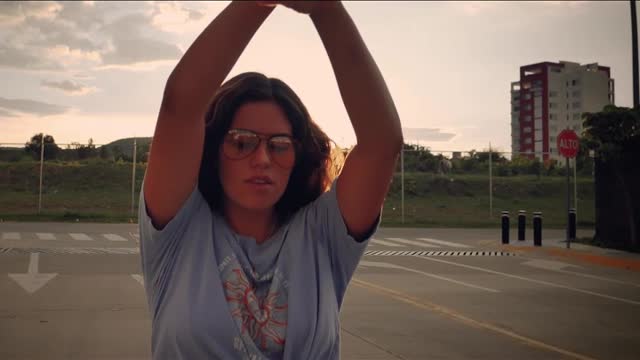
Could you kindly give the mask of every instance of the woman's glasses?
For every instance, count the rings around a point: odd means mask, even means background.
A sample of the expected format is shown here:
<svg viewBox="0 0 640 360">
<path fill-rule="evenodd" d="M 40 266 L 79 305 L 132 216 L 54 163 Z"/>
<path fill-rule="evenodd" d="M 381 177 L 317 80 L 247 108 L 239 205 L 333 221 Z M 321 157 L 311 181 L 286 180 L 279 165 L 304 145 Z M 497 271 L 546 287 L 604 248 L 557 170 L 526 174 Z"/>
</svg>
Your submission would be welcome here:
<svg viewBox="0 0 640 360">
<path fill-rule="evenodd" d="M 285 134 L 267 135 L 260 134 L 246 129 L 231 129 L 226 134 L 222 145 L 223 154 L 230 159 L 234 160 L 238 160 L 246 158 L 258 148 L 263 139 L 267 141 L 267 149 L 272 160 L 280 166 L 284 168 L 291 168 L 295 163 L 296 157 L 297 141 L 290 136 Z"/>
</svg>

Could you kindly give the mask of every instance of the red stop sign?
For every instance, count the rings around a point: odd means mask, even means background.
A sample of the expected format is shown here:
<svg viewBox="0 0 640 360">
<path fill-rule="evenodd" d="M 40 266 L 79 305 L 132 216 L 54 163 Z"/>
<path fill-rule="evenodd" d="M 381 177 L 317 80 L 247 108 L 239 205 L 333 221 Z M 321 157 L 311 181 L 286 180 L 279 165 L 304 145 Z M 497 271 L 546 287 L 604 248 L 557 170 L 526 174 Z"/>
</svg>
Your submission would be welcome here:
<svg viewBox="0 0 640 360">
<path fill-rule="evenodd" d="M 577 155 L 579 148 L 579 139 L 575 132 L 569 129 L 561 131 L 557 138 L 557 146 L 561 155 L 568 158 L 573 158 Z"/>
</svg>

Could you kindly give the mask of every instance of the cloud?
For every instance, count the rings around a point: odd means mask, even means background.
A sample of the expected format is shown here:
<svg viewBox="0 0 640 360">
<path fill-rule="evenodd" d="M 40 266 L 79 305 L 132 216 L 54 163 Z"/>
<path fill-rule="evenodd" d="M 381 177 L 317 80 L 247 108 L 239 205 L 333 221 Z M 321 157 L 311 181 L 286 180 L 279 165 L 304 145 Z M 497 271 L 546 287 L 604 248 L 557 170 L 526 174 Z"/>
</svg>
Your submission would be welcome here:
<svg viewBox="0 0 640 360">
<path fill-rule="evenodd" d="M 151 24 L 161 30 L 176 33 L 184 33 L 193 32 L 198 29 L 202 29 L 205 25 L 202 21 L 206 20 L 204 12 L 193 8 L 188 8 L 183 4 L 179 2 L 156 2 L 151 13 Z"/>
<path fill-rule="evenodd" d="M 63 81 L 50 81 L 44 80 L 41 84 L 42 86 L 62 91 L 69 95 L 85 95 L 89 93 L 94 92 L 97 88 L 87 86 L 82 84 L 67 80 Z"/>
<path fill-rule="evenodd" d="M 440 129 L 432 128 L 406 128 L 402 128 L 404 138 L 408 140 L 417 141 L 448 141 L 454 138 L 457 135 L 454 133 L 444 132 Z"/>
<path fill-rule="evenodd" d="M 62 114 L 68 111 L 69 107 L 47 103 L 29 99 L 11 99 L 0 97 L 0 110 L 8 111 L 43 116 Z"/>
<path fill-rule="evenodd" d="M 125 7 L 107 2 L 90 3 L 86 2 L 0 2 L 0 67 L 29 71 L 34 70 L 61 71 L 67 69 L 86 71 L 112 66 L 124 67 L 163 61 L 175 61 L 182 55 L 182 51 L 175 45 L 167 40 L 168 34 L 153 25 L 153 10 L 165 5 L 151 2 L 133 3 Z M 195 9 L 188 9 L 182 4 L 177 5 L 173 4 L 173 8 L 179 9 L 184 16 L 184 23 L 196 23 L 195 19 L 203 19 L 205 14 Z"/>
<path fill-rule="evenodd" d="M 141 14 L 132 14 L 121 18 L 110 24 L 104 28 L 112 35 L 112 50 L 103 55 L 103 65 L 124 65 L 148 62 L 168 60 L 176 60 L 182 55 L 182 51 L 175 45 L 151 38 L 143 35 L 142 31 L 151 20 L 148 16 Z"/>
<path fill-rule="evenodd" d="M 14 113 L 5 109 L 1 108 L 0 109 L 0 118 L 7 117 L 14 117 L 18 115 Z"/>
<path fill-rule="evenodd" d="M 62 5 L 56 2 L 50 1 L 2 1 L 0 4 L 0 26 L 13 26 L 22 22 L 28 18 L 49 18 L 55 16 L 60 9 Z"/>
<path fill-rule="evenodd" d="M 497 10 L 513 9 L 511 2 L 497 1 L 454 1 L 446 3 L 469 16 L 486 15 L 487 13 L 494 12 Z M 536 10 L 543 10 L 546 8 L 568 7 L 574 9 L 585 4 L 589 1 L 538 1 L 536 2 L 525 2 L 518 4 L 518 7 L 527 9 L 527 11 Z M 523 3 L 526 7 L 520 7 Z"/>
<path fill-rule="evenodd" d="M 35 50 L 27 49 L 22 49 L 0 45 L 0 67 L 19 69 L 42 70 L 61 70 L 63 69 L 62 65 L 47 58 L 43 55 L 38 55 Z"/>
</svg>

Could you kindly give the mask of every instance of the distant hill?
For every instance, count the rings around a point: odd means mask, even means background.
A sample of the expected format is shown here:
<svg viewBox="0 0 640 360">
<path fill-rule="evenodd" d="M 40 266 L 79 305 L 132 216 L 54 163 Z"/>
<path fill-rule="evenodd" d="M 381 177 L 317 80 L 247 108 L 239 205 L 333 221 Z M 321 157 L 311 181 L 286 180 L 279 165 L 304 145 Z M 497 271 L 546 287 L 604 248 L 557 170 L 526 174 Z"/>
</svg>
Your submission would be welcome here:
<svg viewBox="0 0 640 360">
<path fill-rule="evenodd" d="M 117 146 L 123 154 L 132 154 L 133 150 L 133 144 L 135 138 L 138 151 L 143 146 L 149 145 L 151 143 L 152 137 L 138 137 L 134 138 L 126 138 L 117 140 L 112 142 L 108 144 L 102 146 L 108 148 L 113 152 Z"/>
</svg>

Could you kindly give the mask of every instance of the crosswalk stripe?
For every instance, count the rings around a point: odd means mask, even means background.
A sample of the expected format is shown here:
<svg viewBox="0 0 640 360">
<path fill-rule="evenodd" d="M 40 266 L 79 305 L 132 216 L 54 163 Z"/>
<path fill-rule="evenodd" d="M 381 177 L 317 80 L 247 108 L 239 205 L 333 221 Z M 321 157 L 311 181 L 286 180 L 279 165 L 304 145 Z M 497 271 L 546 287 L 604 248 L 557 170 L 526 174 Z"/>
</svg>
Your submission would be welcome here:
<svg viewBox="0 0 640 360">
<path fill-rule="evenodd" d="M 375 244 L 383 245 L 393 247 L 405 247 L 405 245 L 396 244 L 391 242 L 386 241 L 377 239 L 372 239 L 371 242 Z"/>
<path fill-rule="evenodd" d="M 429 238 L 418 238 L 418 240 L 421 240 L 426 241 L 430 243 L 447 246 L 458 248 L 470 248 L 470 246 L 462 244 L 440 240 L 433 239 Z"/>
<path fill-rule="evenodd" d="M 128 240 L 118 235 L 114 234 L 102 234 L 105 238 L 111 241 L 126 241 Z"/>
<path fill-rule="evenodd" d="M 20 240 L 20 234 L 16 232 L 8 232 L 2 234 L 2 239 L 5 240 Z"/>
<path fill-rule="evenodd" d="M 414 241 L 401 238 L 386 238 L 384 239 L 390 240 L 401 243 L 416 246 L 430 248 L 436 248 L 439 246 L 423 243 L 425 242 Z"/>
<path fill-rule="evenodd" d="M 69 235 L 75 240 L 89 241 L 94 240 L 86 234 L 82 233 L 70 233 Z"/>
<path fill-rule="evenodd" d="M 36 236 L 41 240 L 56 240 L 56 238 L 54 234 L 50 233 L 36 233 Z"/>
</svg>

